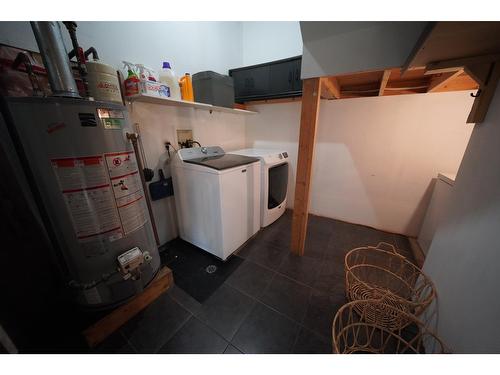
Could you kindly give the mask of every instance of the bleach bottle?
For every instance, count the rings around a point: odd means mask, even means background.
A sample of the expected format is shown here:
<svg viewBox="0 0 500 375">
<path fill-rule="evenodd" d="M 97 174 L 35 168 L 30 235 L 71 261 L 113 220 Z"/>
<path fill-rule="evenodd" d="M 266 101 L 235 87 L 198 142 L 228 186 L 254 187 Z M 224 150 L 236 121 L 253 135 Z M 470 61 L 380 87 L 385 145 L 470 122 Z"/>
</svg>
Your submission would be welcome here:
<svg viewBox="0 0 500 375">
<path fill-rule="evenodd" d="M 171 67 L 169 62 L 163 62 L 163 66 L 161 71 L 159 75 L 159 81 L 167 87 L 170 93 L 170 99 L 181 100 L 181 96 L 180 87 L 176 76 Z"/>
</svg>

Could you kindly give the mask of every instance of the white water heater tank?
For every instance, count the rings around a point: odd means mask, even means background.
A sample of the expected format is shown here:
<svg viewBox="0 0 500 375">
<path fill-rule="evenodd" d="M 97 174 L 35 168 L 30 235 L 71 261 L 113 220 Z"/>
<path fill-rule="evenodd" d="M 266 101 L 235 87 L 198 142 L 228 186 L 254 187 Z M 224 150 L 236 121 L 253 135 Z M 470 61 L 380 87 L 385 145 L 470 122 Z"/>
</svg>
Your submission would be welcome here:
<svg viewBox="0 0 500 375">
<path fill-rule="evenodd" d="M 133 132 L 126 109 L 123 105 L 104 102 L 65 98 L 34 98 L 5 98 L 6 122 L 12 140 L 16 149 L 17 158 L 21 160 L 31 193 L 53 246 L 56 257 L 65 268 L 65 277 L 79 304 L 93 308 L 110 307 L 125 301 L 139 292 L 152 280 L 160 266 L 160 259 L 147 209 L 136 157 L 132 145 L 126 137 L 126 132 Z"/>
</svg>

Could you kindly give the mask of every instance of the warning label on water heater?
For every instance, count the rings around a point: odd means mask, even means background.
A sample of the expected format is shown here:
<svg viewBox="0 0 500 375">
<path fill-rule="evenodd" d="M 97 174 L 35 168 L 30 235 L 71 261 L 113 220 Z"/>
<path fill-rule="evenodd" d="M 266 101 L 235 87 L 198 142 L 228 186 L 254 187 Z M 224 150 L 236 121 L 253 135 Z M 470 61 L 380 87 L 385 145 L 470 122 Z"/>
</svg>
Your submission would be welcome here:
<svg viewBox="0 0 500 375">
<path fill-rule="evenodd" d="M 67 158 L 51 159 L 52 165 L 57 177 L 77 237 L 80 242 L 86 242 L 106 238 L 110 241 L 116 240 L 142 227 L 146 222 L 147 218 L 141 186 L 141 182 L 134 153 L 132 151 L 76 158 Z"/>
<path fill-rule="evenodd" d="M 146 223 L 147 217 L 144 205 L 144 198 L 142 193 L 140 176 L 138 170 L 134 152 L 122 152 L 116 153 L 105 154 L 106 162 L 113 190 L 114 195 L 122 224 L 123 230 L 126 235 L 140 228 Z"/>
</svg>

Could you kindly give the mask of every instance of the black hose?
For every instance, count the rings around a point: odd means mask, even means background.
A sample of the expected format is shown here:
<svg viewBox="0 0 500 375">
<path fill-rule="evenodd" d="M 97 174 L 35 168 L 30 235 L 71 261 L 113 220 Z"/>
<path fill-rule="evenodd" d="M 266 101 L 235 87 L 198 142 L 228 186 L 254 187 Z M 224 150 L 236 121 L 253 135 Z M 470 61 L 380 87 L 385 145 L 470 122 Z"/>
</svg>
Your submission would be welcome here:
<svg viewBox="0 0 500 375">
<path fill-rule="evenodd" d="M 76 54 L 76 53 L 74 49 L 72 49 L 68 54 L 68 56 L 69 60 L 70 60 L 77 55 Z"/>
<path fill-rule="evenodd" d="M 84 56 L 87 60 L 90 54 L 92 54 L 93 60 L 99 60 L 98 54 L 96 49 L 93 47 L 91 47 L 84 52 Z"/>
</svg>

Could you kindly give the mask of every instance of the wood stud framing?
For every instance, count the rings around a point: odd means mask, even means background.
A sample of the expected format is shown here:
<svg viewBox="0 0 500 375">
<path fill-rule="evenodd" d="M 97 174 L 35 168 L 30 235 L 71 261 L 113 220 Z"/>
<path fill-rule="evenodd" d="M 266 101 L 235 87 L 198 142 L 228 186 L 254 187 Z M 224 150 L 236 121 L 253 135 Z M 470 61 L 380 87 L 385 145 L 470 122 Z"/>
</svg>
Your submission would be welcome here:
<svg viewBox="0 0 500 375">
<path fill-rule="evenodd" d="M 459 69 L 454 72 L 441 73 L 440 75 L 436 75 L 436 76 L 432 78 L 429 86 L 427 90 L 427 92 L 434 92 L 442 88 L 446 88 L 446 85 L 454 79 L 464 73 L 463 69 Z"/>
<path fill-rule="evenodd" d="M 383 74 L 383 76 L 380 83 L 379 93 L 378 94 L 379 96 L 383 96 L 384 95 L 384 91 L 386 87 L 389 80 L 391 74 L 391 70 L 385 70 Z"/>
<path fill-rule="evenodd" d="M 307 228 L 309 200 L 309 195 L 313 157 L 314 153 L 314 147 L 322 83 L 325 81 L 320 78 L 313 78 L 303 80 L 303 89 L 298 155 L 295 190 L 295 195 L 292 226 L 291 251 L 297 255 L 303 255 Z"/>
<path fill-rule="evenodd" d="M 341 91 L 340 86 L 336 78 L 334 77 L 325 77 L 320 79 L 322 80 L 321 84 L 321 97 L 327 99 L 340 99 L 341 95 Z"/>
</svg>

